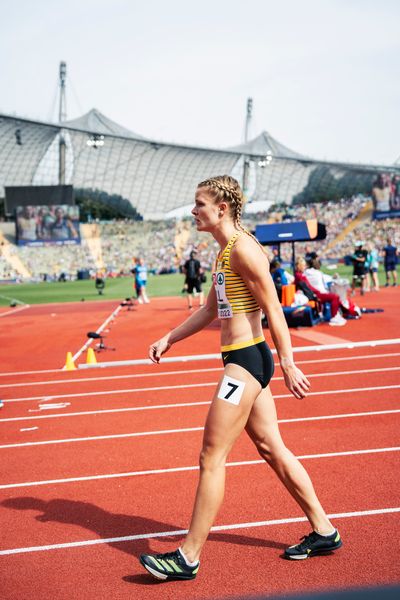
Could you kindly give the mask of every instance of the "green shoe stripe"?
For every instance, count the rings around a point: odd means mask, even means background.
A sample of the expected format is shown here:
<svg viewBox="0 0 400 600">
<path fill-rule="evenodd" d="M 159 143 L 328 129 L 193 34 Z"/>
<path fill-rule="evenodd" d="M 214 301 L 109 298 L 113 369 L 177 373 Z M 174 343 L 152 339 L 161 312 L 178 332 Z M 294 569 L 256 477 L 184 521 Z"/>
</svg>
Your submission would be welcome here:
<svg viewBox="0 0 400 600">
<path fill-rule="evenodd" d="M 169 567 L 172 572 L 171 566 L 172 566 L 174 571 L 178 573 L 182 573 L 183 571 L 172 559 L 168 559 L 168 564 L 169 562 L 170 567 Z"/>
<path fill-rule="evenodd" d="M 161 564 L 164 568 L 166 570 L 171 573 L 175 572 L 174 571 L 171 567 L 170 565 L 172 561 L 167 561 L 163 559 L 158 559 Z"/>
<path fill-rule="evenodd" d="M 162 571 L 165 571 L 165 569 L 161 563 L 154 557 L 150 555 L 148 555 L 148 559 L 152 561 L 156 567 Z"/>
<path fill-rule="evenodd" d="M 337 534 L 337 535 L 334 541 L 336 544 L 340 539 L 340 535 L 338 531 Z"/>
</svg>

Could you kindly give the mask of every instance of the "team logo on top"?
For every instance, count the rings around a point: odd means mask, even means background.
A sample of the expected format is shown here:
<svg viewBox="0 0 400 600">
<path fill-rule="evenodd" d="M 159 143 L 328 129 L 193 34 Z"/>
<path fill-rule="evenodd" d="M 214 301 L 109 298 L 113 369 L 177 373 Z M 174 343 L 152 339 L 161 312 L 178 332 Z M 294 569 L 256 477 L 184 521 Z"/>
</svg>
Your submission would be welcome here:
<svg viewBox="0 0 400 600">
<path fill-rule="evenodd" d="M 217 275 L 217 282 L 220 286 L 221 285 L 224 283 L 224 274 L 220 272 Z"/>
</svg>

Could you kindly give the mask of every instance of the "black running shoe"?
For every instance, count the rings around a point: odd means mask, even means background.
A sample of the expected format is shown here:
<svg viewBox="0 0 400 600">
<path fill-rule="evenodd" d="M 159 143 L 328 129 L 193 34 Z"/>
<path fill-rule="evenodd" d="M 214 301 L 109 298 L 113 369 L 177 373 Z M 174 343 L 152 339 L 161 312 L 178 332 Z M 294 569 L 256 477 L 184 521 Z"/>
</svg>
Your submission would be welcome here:
<svg viewBox="0 0 400 600">
<path fill-rule="evenodd" d="M 339 532 L 335 529 L 334 533 L 328 536 L 323 536 L 314 531 L 310 534 L 301 538 L 303 541 L 296 545 L 290 547 L 286 549 L 284 555 L 289 559 L 302 560 L 314 555 L 329 553 L 340 548 L 342 543 Z"/>
<path fill-rule="evenodd" d="M 149 555 L 151 554 L 144 554 L 140 556 L 140 561 L 147 571 L 157 579 L 166 580 L 189 580 L 195 578 L 199 569 L 199 562 L 193 567 L 187 565 L 179 550 L 169 553 Z"/>
</svg>

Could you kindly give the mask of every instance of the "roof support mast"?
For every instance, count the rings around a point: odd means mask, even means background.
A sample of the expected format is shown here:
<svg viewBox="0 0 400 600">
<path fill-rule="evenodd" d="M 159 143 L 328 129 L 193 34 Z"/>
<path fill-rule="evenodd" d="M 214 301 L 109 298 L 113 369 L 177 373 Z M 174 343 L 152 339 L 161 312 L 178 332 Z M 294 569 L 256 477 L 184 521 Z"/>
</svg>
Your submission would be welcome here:
<svg viewBox="0 0 400 600">
<path fill-rule="evenodd" d="M 249 157 L 245 156 L 244 158 L 242 187 L 244 196 L 247 199 L 250 162 Z M 253 99 L 248 97 L 247 102 L 247 107 L 245 127 L 245 141 L 244 139 L 245 144 L 248 142 L 249 132 L 252 115 L 253 103 Z"/>
<path fill-rule="evenodd" d="M 59 83 L 60 87 L 59 106 L 59 124 L 66 120 L 66 63 L 62 61 L 59 68 Z M 66 146 L 65 139 L 63 134 L 63 130 L 61 128 L 60 132 L 59 143 L 59 174 L 58 181 L 59 185 L 65 185 L 65 170 L 66 150 Z"/>
</svg>

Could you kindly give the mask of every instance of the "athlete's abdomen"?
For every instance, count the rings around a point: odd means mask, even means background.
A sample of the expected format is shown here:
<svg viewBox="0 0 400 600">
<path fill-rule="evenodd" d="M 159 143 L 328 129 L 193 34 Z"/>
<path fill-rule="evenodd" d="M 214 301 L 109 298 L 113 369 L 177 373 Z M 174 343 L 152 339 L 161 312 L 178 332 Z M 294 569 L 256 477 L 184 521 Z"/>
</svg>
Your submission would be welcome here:
<svg viewBox="0 0 400 600">
<path fill-rule="evenodd" d="M 263 336 L 263 331 L 261 323 L 261 312 L 259 309 L 258 311 L 249 313 L 235 313 L 232 318 L 220 321 L 221 325 L 221 346 L 225 346 L 239 343 Z"/>
</svg>

